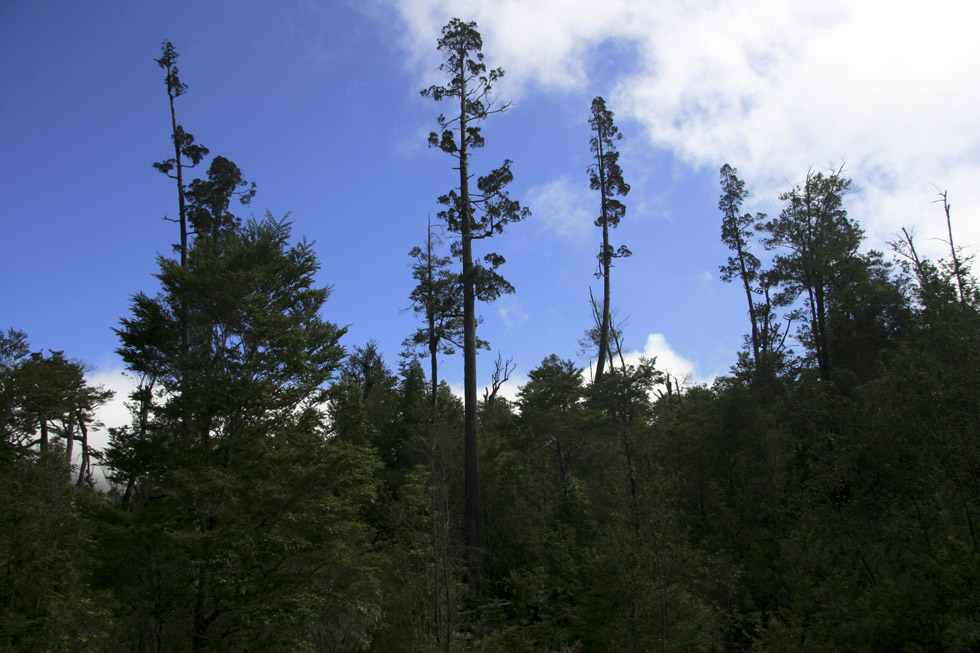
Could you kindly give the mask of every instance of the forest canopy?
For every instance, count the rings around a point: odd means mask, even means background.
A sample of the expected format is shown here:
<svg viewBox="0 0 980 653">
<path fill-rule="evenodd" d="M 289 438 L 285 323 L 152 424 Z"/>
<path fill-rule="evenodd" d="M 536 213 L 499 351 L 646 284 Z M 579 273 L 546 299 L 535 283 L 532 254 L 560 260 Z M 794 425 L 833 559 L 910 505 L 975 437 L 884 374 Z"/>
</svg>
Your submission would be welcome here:
<svg viewBox="0 0 980 653">
<path fill-rule="evenodd" d="M 574 264 L 594 269 L 604 291 L 581 316 L 583 354 L 556 351 L 539 362 L 511 401 L 499 393 L 514 367 L 499 354 L 482 397 L 477 388 L 477 351 L 493 345 L 481 337 L 477 307 L 521 290 L 506 279 L 504 234 L 536 219 L 511 191 L 513 160 L 485 161 L 483 127 L 511 106 L 493 90 L 505 72 L 486 61 L 477 24 L 454 18 L 437 41 L 443 80 L 420 93 L 435 105 L 429 144 L 446 169 L 431 185 L 440 212 L 404 251 L 413 289 L 406 299 L 418 321 L 395 365 L 374 341 L 354 343 L 329 303 L 332 287 L 316 283 L 321 257 L 286 218 L 241 216 L 258 188 L 235 163 L 200 144 L 181 122 L 181 98 L 190 92 L 176 46 L 165 40 L 158 60 L 171 147 L 154 166 L 173 193 L 173 233 L 154 275 L 117 323 L 118 353 L 137 386 L 126 400 L 131 419 L 98 451 L 87 438 L 111 392 L 88 383 L 84 365 L 59 350 L 38 349 L 15 327 L 0 334 L 0 573 L 0 650 L 103 651 L 520 651 L 977 650 L 980 640 L 980 294 L 945 194 L 946 255 L 931 258 L 905 229 L 886 253 L 865 247 L 863 228 L 847 213 L 853 185 L 845 167 L 785 172 L 797 182 L 778 196 L 778 216 L 744 211 L 750 190 L 728 162 L 719 169 L 717 221 L 726 255 L 717 262 L 719 277 L 743 304 L 744 343 L 728 373 L 706 384 L 683 383 L 650 359 L 627 359 L 622 345 L 629 324 L 616 316 L 616 269 L 644 255 L 642 243 L 614 243 L 617 225 L 628 219 L 629 170 L 620 169 L 614 108 L 600 96 L 581 112 L 593 135 L 581 144 L 592 162 L 579 182 L 593 193 L 597 254 Z M 462 398 L 439 376 L 440 361 L 462 355 L 466 377 Z"/>
</svg>

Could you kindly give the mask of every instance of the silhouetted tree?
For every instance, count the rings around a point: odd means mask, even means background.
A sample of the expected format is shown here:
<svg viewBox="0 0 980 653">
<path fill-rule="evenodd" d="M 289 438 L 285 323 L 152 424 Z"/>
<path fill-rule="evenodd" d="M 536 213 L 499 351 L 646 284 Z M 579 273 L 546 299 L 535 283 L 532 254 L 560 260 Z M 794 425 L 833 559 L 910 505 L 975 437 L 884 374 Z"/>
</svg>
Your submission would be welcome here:
<svg viewBox="0 0 980 653">
<path fill-rule="evenodd" d="M 466 23 L 455 17 L 443 29 L 437 46 L 444 56 L 440 69 L 450 77 L 446 86 L 433 86 L 422 91 L 423 96 L 437 101 L 448 100 L 459 103 L 451 118 L 440 115 L 438 121 L 442 133 L 430 132 L 429 146 L 438 147 L 456 160 L 459 179 L 458 187 L 438 199 L 445 209 L 439 214 L 451 231 L 459 234 L 461 240 L 453 247 L 462 262 L 463 310 L 465 480 L 465 516 L 470 582 L 478 593 L 482 593 L 482 525 L 479 483 L 478 409 L 476 356 L 477 346 L 475 300 L 490 301 L 514 289 L 495 270 L 505 259 L 496 253 L 486 254 L 481 264 L 473 258 L 473 241 L 501 233 L 506 225 L 526 218 L 531 212 L 509 197 L 505 187 L 512 181 L 511 161 L 505 160 L 502 166 L 478 178 L 475 191 L 471 190 L 470 150 L 484 146 L 480 123 L 492 114 L 505 111 L 510 104 L 497 104 L 492 94 L 493 85 L 504 74 L 501 68 L 487 70 L 482 51 L 482 39 L 474 22 Z"/>
<path fill-rule="evenodd" d="M 600 192 L 600 214 L 594 224 L 602 229 L 602 241 L 598 257 L 599 269 L 595 275 L 603 278 L 603 296 L 595 379 L 595 383 L 599 382 L 603 374 L 606 358 L 609 354 L 609 342 L 611 323 L 611 297 L 610 278 L 613 259 L 631 256 L 630 250 L 623 244 L 617 250 L 609 243 L 609 229 L 617 227 L 625 212 L 625 205 L 615 197 L 627 195 L 631 187 L 623 180 L 622 172 L 618 163 L 619 154 L 615 146 L 615 141 L 623 138 L 613 121 L 613 113 L 607 109 L 603 97 L 596 97 L 592 103 L 589 123 L 594 135 L 590 139 L 590 149 L 595 157 L 595 163 L 589 166 L 590 188 Z"/>
<path fill-rule="evenodd" d="M 188 220 L 195 234 L 217 238 L 222 231 L 240 225 L 240 220 L 228 211 L 231 199 L 237 197 L 242 205 L 248 205 L 256 193 L 256 185 L 246 181 L 237 165 L 222 156 L 215 156 L 210 165 L 206 180 L 198 179 L 192 181 L 187 192 L 189 201 L 188 212 Z"/>
<path fill-rule="evenodd" d="M 161 294 L 153 298 L 137 294 L 132 316 L 121 321 L 119 354 L 135 375 L 156 377 L 155 403 L 150 406 L 145 442 L 142 424 L 115 432 L 107 454 L 113 479 L 137 478 L 126 516 L 108 522 L 103 538 L 116 554 L 105 562 L 108 578 L 147 578 L 146 584 L 112 583 L 139 620 L 132 628 L 159 638 L 163 650 L 206 650 L 214 647 L 275 649 L 306 640 L 321 650 L 349 650 L 344 638 L 362 639 L 373 612 L 347 602 L 362 590 L 369 593 L 374 579 L 368 567 L 357 568 L 367 530 L 362 520 L 363 506 L 375 496 L 376 457 L 364 446 L 328 436 L 325 416 L 326 384 L 340 367 L 344 351 L 337 342 L 345 330 L 320 317 L 330 289 L 313 285 L 319 264 L 308 242 L 291 245 L 289 224 L 268 218 L 223 231 L 220 238 L 200 237 L 193 241 L 186 268 L 167 258 L 160 261 Z M 192 336 L 188 352 L 181 354 L 179 312 L 184 309 Z M 365 363 L 366 378 L 376 371 L 375 364 Z M 173 570 L 161 576 L 151 571 L 158 567 Z M 152 539 L 150 549 L 139 544 Z"/>
<path fill-rule="evenodd" d="M 187 92 L 188 86 L 180 81 L 176 63 L 179 56 L 172 43 L 168 40 L 161 45 L 161 57 L 155 60 L 166 73 L 165 80 L 169 101 L 171 120 L 171 137 L 174 147 L 174 156 L 158 163 L 153 164 L 156 169 L 176 180 L 178 193 L 178 221 L 180 229 L 180 264 L 185 267 L 187 261 L 189 229 L 186 202 L 186 188 L 184 182 L 184 169 L 196 166 L 209 152 L 206 147 L 194 143 L 194 136 L 186 131 L 176 120 L 175 100 Z"/>
<path fill-rule="evenodd" d="M 755 292 L 753 285 L 758 279 L 760 263 L 758 258 L 749 251 L 749 240 L 753 228 L 757 221 L 766 217 L 761 214 L 740 214 L 741 204 L 748 195 L 744 183 L 737 176 L 737 170 L 726 163 L 720 170 L 722 192 L 719 202 L 719 208 L 723 214 L 722 231 L 722 241 L 734 252 L 735 256 L 730 256 L 726 265 L 719 267 L 723 281 L 730 282 L 736 277 L 740 279 L 746 296 L 751 325 L 751 342 L 753 355 L 757 365 L 760 357 L 760 337 L 753 293 Z"/>
<path fill-rule="evenodd" d="M 406 345 L 425 347 L 429 357 L 430 367 L 430 421 L 434 420 L 438 401 L 438 354 L 452 355 L 457 347 L 462 347 L 463 333 L 462 287 L 459 274 L 449 271 L 450 257 L 438 255 L 435 250 L 438 239 L 428 224 L 426 246 L 413 248 L 409 254 L 413 259 L 412 272 L 417 284 L 409 295 L 413 311 L 422 317 L 426 324 L 406 340 Z"/>
<path fill-rule="evenodd" d="M 793 313 L 806 320 L 802 338 L 813 354 L 822 380 L 830 380 L 831 368 L 828 317 L 830 295 L 834 292 L 835 281 L 858 256 L 858 249 L 864 232 L 848 215 L 843 206 L 843 196 L 850 190 L 851 180 L 842 177 L 840 169 L 826 174 L 809 172 L 804 183 L 779 196 L 785 204 L 779 217 L 760 225 L 759 229 L 765 233 L 764 243 L 767 248 L 781 250 L 774 258 L 772 274 L 781 288 L 775 300 L 778 305 L 791 306 L 802 296 L 804 308 Z"/>
</svg>

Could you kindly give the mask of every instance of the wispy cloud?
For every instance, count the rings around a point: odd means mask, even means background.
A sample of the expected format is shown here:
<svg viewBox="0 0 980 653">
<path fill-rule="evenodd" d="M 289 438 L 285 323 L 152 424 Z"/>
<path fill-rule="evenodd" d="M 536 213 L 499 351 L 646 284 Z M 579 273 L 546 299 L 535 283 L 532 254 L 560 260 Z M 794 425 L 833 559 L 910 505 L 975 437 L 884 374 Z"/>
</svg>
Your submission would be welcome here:
<svg viewBox="0 0 980 653">
<path fill-rule="evenodd" d="M 707 294 L 714 295 L 716 292 L 716 274 L 713 273 L 707 270 L 702 270 L 699 276 L 700 282 L 703 289 Z"/>
<path fill-rule="evenodd" d="M 588 187 L 582 184 L 573 183 L 568 176 L 562 176 L 547 183 L 530 189 L 527 194 L 527 203 L 541 228 L 549 233 L 576 240 L 585 239 L 592 235 L 594 223 L 592 205 L 597 205 L 597 200 L 588 192 Z"/>
<path fill-rule="evenodd" d="M 506 328 L 510 329 L 519 327 L 525 324 L 529 320 L 529 315 L 516 303 L 512 303 L 498 309 L 498 315 Z"/>
</svg>

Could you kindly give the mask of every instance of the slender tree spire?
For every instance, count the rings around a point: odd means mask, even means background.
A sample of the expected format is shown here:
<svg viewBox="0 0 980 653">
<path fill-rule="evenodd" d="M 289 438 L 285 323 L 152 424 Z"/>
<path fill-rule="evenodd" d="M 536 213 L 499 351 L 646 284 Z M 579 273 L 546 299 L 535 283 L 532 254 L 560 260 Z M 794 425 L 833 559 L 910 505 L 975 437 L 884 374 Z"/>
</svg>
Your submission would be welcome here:
<svg viewBox="0 0 980 653">
<path fill-rule="evenodd" d="M 176 180 L 178 195 L 178 221 L 180 228 L 180 261 L 182 267 L 186 267 L 188 247 L 188 226 L 186 200 L 186 189 L 183 176 L 184 168 L 195 167 L 209 152 L 206 147 L 195 144 L 193 135 L 185 131 L 176 119 L 175 100 L 187 92 L 188 86 L 180 81 L 176 64 L 179 55 L 171 42 L 167 39 L 161 46 L 161 57 L 155 60 L 160 67 L 166 71 L 165 80 L 169 101 L 171 120 L 171 137 L 174 147 L 174 157 L 153 164 L 156 169 Z"/>
<path fill-rule="evenodd" d="M 493 84 L 503 76 L 503 69 L 487 69 L 482 51 L 482 39 L 474 22 L 466 23 L 455 17 L 443 29 L 437 46 L 444 58 L 440 69 L 450 77 L 446 86 L 433 86 L 422 91 L 422 95 L 437 101 L 447 100 L 459 102 L 452 118 L 441 115 L 437 118 L 442 133 L 432 132 L 429 137 L 430 146 L 437 147 L 456 159 L 459 176 L 458 187 L 438 199 L 445 208 L 439 215 L 461 239 L 453 247 L 462 262 L 464 379 L 465 518 L 469 581 L 478 594 L 482 594 L 482 568 L 483 552 L 477 412 L 478 405 L 476 355 L 477 346 L 475 300 L 490 301 L 514 289 L 494 270 L 505 261 L 501 255 L 491 253 L 484 256 L 482 262 L 474 260 L 473 240 L 488 238 L 502 231 L 507 224 L 525 219 L 531 213 L 508 195 L 505 188 L 513 178 L 508 159 L 502 166 L 477 180 L 476 189 L 470 187 L 469 150 L 482 147 L 484 142 L 479 124 L 491 114 L 505 111 L 510 105 L 497 103 L 492 91 Z"/>
<path fill-rule="evenodd" d="M 589 168 L 591 189 L 600 192 L 600 214 L 594 224 L 602 229 L 602 241 L 598 255 L 599 267 L 595 275 L 603 279 L 603 302 L 598 345 L 599 349 L 594 383 L 598 383 L 601 379 L 609 352 L 611 313 L 611 277 L 612 259 L 631 256 L 630 250 L 623 244 L 616 250 L 609 242 L 609 230 L 616 227 L 625 213 L 625 205 L 615 198 L 627 195 L 631 187 L 624 181 L 618 162 L 619 154 L 615 146 L 615 141 L 623 138 L 613 121 L 613 113 L 607 109 L 603 97 L 596 97 L 592 103 L 589 122 L 593 135 L 590 139 L 590 149 L 596 160 Z"/>
<path fill-rule="evenodd" d="M 760 260 L 749 251 L 749 238 L 757 221 L 764 219 L 764 215 L 740 214 L 741 204 L 748 195 L 744 182 L 737 177 L 737 170 L 726 163 L 722 167 L 719 173 L 722 192 L 718 204 L 723 216 L 722 225 L 722 240 L 735 255 L 729 257 L 726 265 L 720 267 L 722 281 L 730 282 L 736 277 L 740 279 L 746 296 L 751 325 L 751 343 L 753 356 L 756 368 L 758 368 L 763 348 L 763 339 L 760 333 L 759 320 L 754 299 L 754 285 L 759 277 Z"/>
</svg>

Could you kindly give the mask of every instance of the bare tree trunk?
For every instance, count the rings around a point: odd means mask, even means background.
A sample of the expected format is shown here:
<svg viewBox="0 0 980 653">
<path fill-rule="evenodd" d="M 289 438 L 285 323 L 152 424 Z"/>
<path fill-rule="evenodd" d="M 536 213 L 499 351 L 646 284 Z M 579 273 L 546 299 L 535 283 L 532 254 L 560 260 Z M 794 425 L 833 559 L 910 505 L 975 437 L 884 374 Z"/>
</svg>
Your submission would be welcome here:
<svg viewBox="0 0 980 653">
<path fill-rule="evenodd" d="M 965 303 L 965 296 L 962 270 L 953 239 L 953 234 L 951 226 L 950 205 L 947 198 L 947 191 L 942 191 L 941 196 L 947 223 L 949 242 L 954 268 L 954 274 L 956 278 L 960 304 Z"/>
<path fill-rule="evenodd" d="M 80 487 L 90 479 L 91 475 L 91 466 L 88 442 L 88 432 L 84 417 L 78 414 L 78 422 L 81 439 L 80 441 L 81 449 L 81 457 L 76 485 Z"/>
<path fill-rule="evenodd" d="M 179 214 L 178 218 L 180 230 L 180 255 L 181 267 L 187 267 L 188 235 L 185 196 L 183 178 L 183 170 L 180 133 L 176 119 L 174 100 L 176 96 L 168 86 L 172 127 L 172 137 L 175 149 L 175 162 L 176 178 L 178 189 L 178 206 Z M 186 348 L 187 342 L 185 337 L 184 344 Z"/>
<path fill-rule="evenodd" d="M 430 376 L 431 386 L 429 423 L 434 425 L 438 404 L 438 362 L 437 358 L 439 341 L 436 332 L 436 322 L 435 309 L 436 299 L 434 285 L 433 254 L 431 218 L 427 225 L 426 258 L 426 271 L 428 287 L 428 295 L 426 299 L 426 316 L 428 328 L 428 345 L 430 360 Z"/>
<path fill-rule="evenodd" d="M 745 254 L 742 245 L 741 235 L 739 236 L 736 253 L 739 259 L 740 273 L 743 282 L 743 286 L 747 300 L 751 325 L 751 339 L 753 350 L 753 354 L 757 371 L 759 366 L 760 348 L 759 330 L 758 328 L 756 311 L 752 295 L 752 289 L 747 275 L 747 271 L 745 263 Z"/>
<path fill-rule="evenodd" d="M 503 384 L 509 380 L 510 375 L 516 367 L 513 363 L 513 357 L 503 361 L 502 356 L 499 352 L 497 358 L 494 364 L 494 371 L 491 378 L 491 386 L 484 389 L 484 406 L 488 408 L 493 406 L 498 393 Z"/>
<path fill-rule="evenodd" d="M 64 437 L 66 441 L 66 460 L 70 467 L 72 462 L 74 443 L 75 417 L 76 417 L 74 409 L 69 411 L 68 420 L 64 432 Z"/>
<path fill-rule="evenodd" d="M 429 343 L 430 371 L 431 388 L 430 395 L 430 414 L 429 421 L 431 425 L 435 422 L 438 405 L 438 367 L 437 354 L 438 344 L 434 337 L 434 317 L 430 315 L 429 321 L 430 339 Z"/>
<path fill-rule="evenodd" d="M 824 287 L 821 280 L 820 285 L 816 286 L 815 293 L 816 304 L 815 309 L 815 324 L 817 328 L 815 335 L 816 342 L 815 343 L 818 355 L 818 363 L 820 371 L 820 376 L 823 381 L 830 381 L 831 365 L 829 357 L 829 346 L 827 332 L 825 301 Z"/>
<path fill-rule="evenodd" d="M 207 632 L 214 620 L 218 617 L 219 613 L 217 609 L 208 607 L 212 602 L 211 592 L 212 578 L 211 570 L 203 566 L 198 570 L 193 615 L 192 640 L 192 652 L 197 653 L 208 650 L 209 637 Z M 215 525 L 213 516 L 209 516 L 200 520 L 200 527 L 205 533 L 213 530 Z"/>
<path fill-rule="evenodd" d="M 40 424 L 41 437 L 40 442 L 40 450 L 42 453 L 47 452 L 49 443 L 49 435 L 47 419 L 43 417 L 39 420 Z"/>
<path fill-rule="evenodd" d="M 205 569 L 201 569 L 198 574 L 193 620 L 192 643 L 192 651 L 195 653 L 206 651 L 208 647 L 207 629 L 211 623 L 205 614 L 208 597 L 208 587 L 210 583 L 210 573 Z"/>
</svg>

